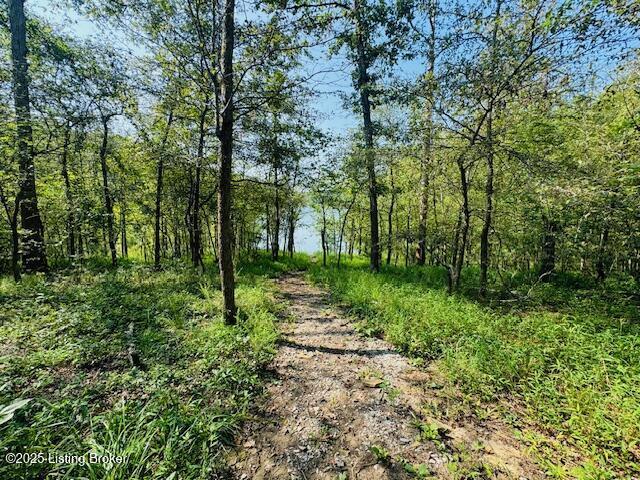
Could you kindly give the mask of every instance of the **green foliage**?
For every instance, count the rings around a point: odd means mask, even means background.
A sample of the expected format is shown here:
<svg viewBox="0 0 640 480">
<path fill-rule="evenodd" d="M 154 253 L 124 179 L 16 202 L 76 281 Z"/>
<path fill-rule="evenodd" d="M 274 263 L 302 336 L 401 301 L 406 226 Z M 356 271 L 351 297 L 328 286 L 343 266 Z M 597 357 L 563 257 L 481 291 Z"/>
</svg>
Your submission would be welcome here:
<svg viewBox="0 0 640 480">
<path fill-rule="evenodd" d="M 424 464 L 412 464 L 406 461 L 401 463 L 404 470 L 408 473 L 412 475 L 416 478 L 423 479 L 430 478 L 431 474 L 430 470 L 428 466 Z"/>
<path fill-rule="evenodd" d="M 23 452 L 82 455 L 88 452 L 123 456 L 124 463 L 71 465 L 43 463 L 15 465 L 0 463 L 1 478 L 34 478 L 47 475 L 69 478 L 112 479 L 167 478 L 173 474 L 182 479 L 208 478 L 223 467 L 221 446 L 230 442 L 251 400 L 261 389 L 261 369 L 272 357 L 277 334 L 274 315 L 278 309 L 272 298 L 272 288 L 260 275 L 241 276 L 237 291 L 240 322 L 236 327 L 225 326 L 221 320 L 221 300 L 215 276 L 199 276 L 179 262 L 158 273 L 143 265 L 130 263 L 115 270 L 104 269 L 98 264 L 62 272 L 48 279 L 40 276 L 27 277 L 18 285 L 6 278 L 0 279 L 0 301 L 2 305 L 0 335 L 3 339 L 0 405 L 8 405 L 1 412 L 0 454 Z M 144 367 L 132 367 L 126 354 L 132 343 Z M 273 272 L 285 270 L 283 266 L 273 268 Z M 260 274 L 269 273 L 264 264 Z M 30 403 L 16 399 L 30 397 Z M 126 333 L 133 324 L 133 334 Z"/>
<path fill-rule="evenodd" d="M 378 275 L 370 273 L 358 263 L 345 269 L 310 268 L 311 278 L 328 286 L 337 299 L 350 307 L 372 331 L 382 331 L 387 339 L 412 356 L 435 360 L 451 381 L 468 394 L 487 401 L 503 396 L 511 396 L 523 402 L 529 419 L 542 426 L 555 438 L 556 448 L 535 448 L 543 463 L 560 469 L 558 457 L 563 455 L 560 445 L 577 450 L 583 458 L 581 464 L 604 476 L 622 472 L 640 472 L 637 440 L 640 436 L 640 370 L 637 359 L 640 354 L 640 333 L 637 320 L 637 307 L 630 306 L 618 283 L 611 289 L 580 290 L 556 285 L 537 287 L 531 292 L 536 301 L 511 310 L 483 307 L 463 297 L 446 295 L 442 284 L 430 283 L 441 275 L 428 269 L 410 268 L 402 273 L 392 268 Z M 617 292 L 619 308 L 613 308 L 600 299 L 600 295 L 614 297 Z M 428 428 L 425 434 L 430 440 L 437 434 Z"/>
<path fill-rule="evenodd" d="M 383 446 L 374 444 L 370 448 L 371 452 L 378 461 L 382 463 L 388 463 L 391 459 L 391 455 L 389 451 Z"/>
<path fill-rule="evenodd" d="M 415 425 L 417 429 L 418 428 L 421 440 L 426 441 L 436 441 L 440 439 L 442 435 L 442 428 L 435 424 L 430 422 L 416 421 Z"/>
</svg>

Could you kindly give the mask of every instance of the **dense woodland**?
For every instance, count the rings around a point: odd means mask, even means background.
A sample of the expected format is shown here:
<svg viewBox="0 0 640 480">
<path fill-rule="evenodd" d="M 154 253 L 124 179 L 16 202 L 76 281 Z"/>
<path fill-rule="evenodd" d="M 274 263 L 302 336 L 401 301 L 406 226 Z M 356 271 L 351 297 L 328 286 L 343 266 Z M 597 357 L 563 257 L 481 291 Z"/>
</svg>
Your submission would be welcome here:
<svg viewBox="0 0 640 480">
<path fill-rule="evenodd" d="M 601 353 L 624 368 L 623 406 L 602 430 L 614 437 L 590 433 L 574 441 L 587 460 L 583 478 L 630 477 L 640 471 L 637 439 L 640 371 L 626 363 L 638 347 L 638 287 L 640 267 L 640 5 L 634 0 L 329 1 L 73 0 L 48 3 L 11 0 L 0 11 L 0 270 L 4 275 L 0 298 L 8 307 L 0 317 L 8 340 L 11 323 L 44 314 L 28 304 L 32 298 L 83 298 L 78 286 L 104 285 L 103 295 L 152 295 L 139 303 L 161 303 L 179 281 L 188 291 L 176 311 L 216 309 L 226 325 L 272 332 L 251 347 L 272 345 L 276 334 L 265 286 L 254 278 L 305 265 L 343 301 L 377 322 L 387 314 L 373 309 L 362 293 L 373 285 L 403 283 L 497 309 L 542 307 L 574 317 L 601 315 L 593 331 L 616 327 L 627 345 Z M 108 358 L 108 342 L 127 352 L 130 366 L 141 370 L 155 356 L 144 351 L 163 338 L 132 339 L 152 326 L 138 323 L 131 298 L 121 317 L 113 306 L 103 346 L 83 355 Z M 369 325 L 370 334 L 385 334 L 408 353 L 430 359 L 446 356 L 448 340 L 436 341 L 438 331 L 389 317 L 389 326 Z M 182 465 L 178 453 L 162 469 L 119 472 L 114 478 L 164 478 L 175 470 L 184 478 L 205 478 L 204 470 Z M 526 396 L 533 389 L 515 381 L 525 370 L 517 370 L 495 392 L 489 380 L 453 378 L 487 385 L 482 401 L 507 390 Z M 310 220 L 321 250 L 303 262 L 297 239 Z M 231 345 L 244 353 L 252 381 L 265 359 L 228 332 Z M 13 379 L 28 360 L 8 372 L 5 404 L 31 390 Z M 63 13 L 91 24 L 91 35 L 59 26 Z M 564 431 L 566 418 L 532 409 L 538 422 Z M 399 290 L 395 307 L 429 317 Z M 269 327 L 244 324 L 260 304 Z M 329 100 L 350 117 L 347 123 L 321 105 Z M 93 363 L 64 354 L 51 365 Z M 185 307 L 197 290 L 211 306 Z M 564 292 L 548 302 L 535 297 L 538 290 Z M 208 350 L 191 338 L 207 355 L 224 356 L 222 343 Z M 558 465 L 563 454 L 540 455 L 545 465 Z M 369 283 L 357 295 L 350 288 L 365 278 Z M 584 451 L 611 447 L 611 455 Z M 465 336 L 464 329 L 453 330 L 443 336 Z M 602 413 L 616 401 L 602 400 Z M 91 305 L 104 314 L 102 299 Z M 600 341 L 575 337 L 576 343 Z M 201 460 L 209 467 L 220 459 Z M 20 475 L 36 479 L 35 470 Z"/>
<path fill-rule="evenodd" d="M 17 10 L 4 19 L 2 200 L 6 219 L 2 232 L 3 270 L 34 272 L 99 254 L 111 257 L 112 265 L 131 252 L 160 266 L 162 259 L 187 256 L 199 268 L 204 255 L 214 255 L 232 272 L 234 256 L 266 246 L 274 257 L 295 251 L 295 230 L 305 203 L 316 208 L 323 251 L 369 255 L 373 271 L 383 262 L 443 265 L 449 270 L 452 290 L 459 287 L 462 268 L 473 265 L 480 268 L 480 291 L 486 291 L 490 274 L 506 275 L 514 271 L 579 271 L 603 280 L 612 273 L 639 274 L 637 188 L 638 114 L 637 12 L 632 5 L 502 1 L 493 3 L 368 5 L 255 5 L 253 17 L 224 26 L 223 7 L 212 3 L 158 4 L 151 2 L 80 4 L 78 10 L 117 25 L 145 50 L 136 56 L 111 46 L 58 34 L 39 18 L 26 18 Z M 352 65 L 353 93 L 344 97 L 363 127 L 338 137 L 320 129 L 313 107 L 322 55 L 343 55 Z M 408 60 L 424 69 L 413 79 L 399 71 Z"/>
</svg>

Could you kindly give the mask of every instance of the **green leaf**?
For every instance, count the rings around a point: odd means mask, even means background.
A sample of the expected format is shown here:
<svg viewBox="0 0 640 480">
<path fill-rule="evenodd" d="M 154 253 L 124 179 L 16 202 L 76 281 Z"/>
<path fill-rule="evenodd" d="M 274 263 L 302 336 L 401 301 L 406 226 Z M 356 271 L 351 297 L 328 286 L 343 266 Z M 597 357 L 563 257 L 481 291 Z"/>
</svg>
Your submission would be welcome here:
<svg viewBox="0 0 640 480">
<path fill-rule="evenodd" d="M 30 402 L 33 399 L 19 399 L 8 405 L 0 408 L 0 425 L 4 424 L 13 418 L 15 411 L 21 408 Z"/>
</svg>

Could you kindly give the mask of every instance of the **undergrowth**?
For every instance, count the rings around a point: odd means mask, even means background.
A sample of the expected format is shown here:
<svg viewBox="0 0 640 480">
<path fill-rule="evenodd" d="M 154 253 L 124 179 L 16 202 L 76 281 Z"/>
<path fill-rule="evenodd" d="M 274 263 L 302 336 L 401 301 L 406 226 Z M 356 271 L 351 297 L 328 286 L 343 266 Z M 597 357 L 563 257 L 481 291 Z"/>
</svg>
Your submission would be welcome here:
<svg viewBox="0 0 640 480">
<path fill-rule="evenodd" d="M 523 300 L 501 302 L 498 296 L 485 305 L 473 300 L 469 290 L 453 297 L 446 294 L 444 272 L 435 268 L 388 269 L 373 275 L 361 261 L 353 261 L 341 269 L 312 266 L 309 273 L 311 279 L 327 286 L 335 297 L 362 319 L 360 330 L 371 335 L 382 335 L 410 355 L 433 361 L 464 394 L 485 401 L 493 401 L 498 398 L 515 399 L 524 405 L 526 418 L 536 427 L 523 432 L 534 453 L 552 476 L 568 478 L 632 478 L 640 473 L 640 329 L 637 306 L 628 300 L 633 291 L 621 292 L 620 284 L 600 286 L 568 284 L 563 277 L 550 284 L 517 284 L 509 294 Z"/>
<path fill-rule="evenodd" d="M 48 278 L 28 275 L 19 285 L 8 278 L 0 278 L 0 409 L 20 399 L 32 400 L 0 420 L 0 429 L 0 478 L 76 478 L 99 479 L 208 478 L 224 467 L 223 454 L 261 385 L 261 370 L 275 352 L 277 303 L 272 300 L 272 286 L 264 278 L 287 270 L 293 262 L 277 265 L 258 257 L 253 265 L 241 263 L 237 294 L 239 325 L 226 327 L 221 320 L 221 299 L 214 267 L 206 268 L 211 274 L 197 275 L 191 267 L 176 263 L 156 272 L 149 266 L 128 261 L 114 271 L 91 261 L 83 268 L 59 271 Z M 5 454 L 20 452 L 83 456 L 89 452 L 123 457 L 123 463 L 62 464 L 38 461 L 32 464 L 7 464 Z M 139 359 L 139 365 L 131 366 L 130 347 Z"/>
</svg>

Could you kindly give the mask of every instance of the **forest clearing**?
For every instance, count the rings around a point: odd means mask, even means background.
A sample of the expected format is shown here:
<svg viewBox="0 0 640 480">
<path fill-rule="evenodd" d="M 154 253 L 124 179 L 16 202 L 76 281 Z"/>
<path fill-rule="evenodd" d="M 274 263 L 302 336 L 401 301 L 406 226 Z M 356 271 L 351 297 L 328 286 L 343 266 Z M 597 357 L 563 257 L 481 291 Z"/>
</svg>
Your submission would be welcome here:
<svg viewBox="0 0 640 480">
<path fill-rule="evenodd" d="M 636 0 L 330 0 L 7 0 L 0 10 L 0 479 L 181 480 L 210 479 L 640 479 L 640 3 Z"/>
</svg>

